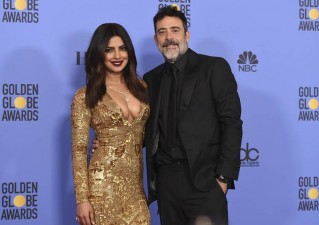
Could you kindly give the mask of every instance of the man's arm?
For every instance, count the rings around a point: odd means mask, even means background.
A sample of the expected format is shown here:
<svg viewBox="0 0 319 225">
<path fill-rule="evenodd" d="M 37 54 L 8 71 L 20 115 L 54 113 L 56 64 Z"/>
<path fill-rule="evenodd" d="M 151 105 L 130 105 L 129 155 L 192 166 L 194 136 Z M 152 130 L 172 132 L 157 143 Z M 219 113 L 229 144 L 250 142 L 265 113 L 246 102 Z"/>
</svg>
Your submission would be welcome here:
<svg viewBox="0 0 319 225">
<path fill-rule="evenodd" d="M 219 121 L 221 137 L 220 156 L 218 164 L 216 169 L 216 173 L 230 179 L 230 189 L 233 183 L 232 180 L 237 180 L 238 178 L 240 166 L 240 151 L 242 136 L 241 104 L 237 90 L 237 84 L 230 67 L 226 60 L 219 57 L 215 63 L 211 81 L 211 87 L 212 95 L 214 99 L 216 107 L 216 110 Z"/>
</svg>

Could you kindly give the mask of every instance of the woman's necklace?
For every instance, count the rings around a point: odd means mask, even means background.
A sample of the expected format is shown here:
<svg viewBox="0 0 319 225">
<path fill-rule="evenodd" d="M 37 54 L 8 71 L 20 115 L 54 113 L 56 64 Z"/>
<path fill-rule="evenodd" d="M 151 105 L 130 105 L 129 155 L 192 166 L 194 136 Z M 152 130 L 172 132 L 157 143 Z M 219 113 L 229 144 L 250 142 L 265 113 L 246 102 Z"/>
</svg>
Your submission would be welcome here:
<svg viewBox="0 0 319 225">
<path fill-rule="evenodd" d="M 106 84 L 107 87 L 114 91 L 123 95 L 124 95 L 126 103 L 127 102 L 129 102 L 129 100 L 128 96 L 127 96 L 130 91 L 129 90 L 125 93 L 117 90 L 113 88 Z"/>
</svg>

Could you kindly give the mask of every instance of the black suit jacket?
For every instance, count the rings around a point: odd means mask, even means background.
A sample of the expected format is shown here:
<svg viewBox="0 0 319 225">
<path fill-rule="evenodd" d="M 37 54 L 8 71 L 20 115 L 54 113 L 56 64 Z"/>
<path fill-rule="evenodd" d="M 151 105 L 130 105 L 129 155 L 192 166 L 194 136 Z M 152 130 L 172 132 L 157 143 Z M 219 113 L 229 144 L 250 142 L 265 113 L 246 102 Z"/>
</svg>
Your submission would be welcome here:
<svg viewBox="0 0 319 225">
<path fill-rule="evenodd" d="M 240 167 L 240 151 L 242 135 L 241 107 L 239 97 L 237 91 L 237 85 L 228 63 L 222 58 L 209 56 L 198 54 L 190 49 L 185 69 L 181 94 L 180 105 L 180 117 L 178 129 L 182 142 L 185 148 L 194 185 L 199 191 L 207 191 L 217 184 L 214 178 L 216 174 L 220 174 L 237 181 Z M 162 64 L 144 75 L 144 79 L 148 86 L 149 97 L 150 101 L 150 116 L 146 125 L 145 139 L 148 187 L 148 204 L 156 200 L 156 171 L 155 154 L 157 150 L 159 138 L 158 120 L 161 91 L 161 84 L 164 68 L 164 64 Z"/>
</svg>

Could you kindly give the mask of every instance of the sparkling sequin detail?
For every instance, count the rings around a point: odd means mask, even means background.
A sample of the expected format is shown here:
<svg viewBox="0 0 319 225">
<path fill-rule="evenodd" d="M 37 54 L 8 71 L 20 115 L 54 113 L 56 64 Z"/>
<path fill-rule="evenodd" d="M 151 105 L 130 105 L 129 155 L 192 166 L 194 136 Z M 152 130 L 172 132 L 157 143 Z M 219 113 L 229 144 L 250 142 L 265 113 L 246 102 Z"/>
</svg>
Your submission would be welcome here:
<svg viewBox="0 0 319 225">
<path fill-rule="evenodd" d="M 150 225 L 150 216 L 146 201 L 143 185 L 143 160 L 142 145 L 144 134 L 144 126 L 149 114 L 149 105 L 142 103 L 140 112 L 133 122 L 130 122 L 124 118 L 121 109 L 111 97 L 107 93 L 94 109 L 87 108 L 85 104 L 85 88 L 81 88 L 76 93 L 73 99 L 71 110 L 72 122 L 72 147 L 73 173 L 77 203 L 89 201 L 92 205 L 94 209 L 95 221 L 97 225 Z M 94 151 L 90 158 L 90 162 L 87 162 L 88 154 L 89 132 L 90 127 L 92 127 L 99 142 L 99 148 Z"/>
</svg>

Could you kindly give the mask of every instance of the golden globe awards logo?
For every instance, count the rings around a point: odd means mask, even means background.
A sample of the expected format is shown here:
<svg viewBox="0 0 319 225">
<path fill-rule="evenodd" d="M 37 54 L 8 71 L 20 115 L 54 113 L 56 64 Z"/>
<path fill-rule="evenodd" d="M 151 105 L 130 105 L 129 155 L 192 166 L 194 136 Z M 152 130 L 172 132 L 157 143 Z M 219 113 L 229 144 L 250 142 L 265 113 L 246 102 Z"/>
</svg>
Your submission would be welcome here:
<svg viewBox="0 0 319 225">
<path fill-rule="evenodd" d="M 187 20 L 187 27 L 189 28 L 191 25 L 191 12 L 190 14 L 191 8 L 191 0 L 158 0 L 159 4 L 158 5 L 158 9 L 165 7 L 170 5 L 175 6 L 177 7 L 179 11 L 183 12 Z M 173 3 L 175 4 L 172 4 Z"/>
<path fill-rule="evenodd" d="M 0 207 L 1 214 L 0 221 L 11 220 L 26 220 L 37 219 L 38 215 L 38 182 L 10 182 L 6 183 L 1 183 L 1 191 L 0 195 L 1 201 L 1 209 Z"/>
<path fill-rule="evenodd" d="M 319 88 L 317 87 L 299 87 L 298 91 L 299 97 L 298 105 L 300 110 L 299 112 L 298 121 L 319 121 L 319 113 L 318 109 L 319 105 L 318 99 L 319 101 Z"/>
<path fill-rule="evenodd" d="M 257 148 L 251 147 L 250 148 L 249 143 L 246 143 L 246 146 L 240 150 L 240 156 L 241 166 L 244 167 L 258 167 L 260 166 L 259 159 L 259 151 Z"/>
<path fill-rule="evenodd" d="M 298 192 L 299 202 L 298 207 L 298 211 L 319 211 L 319 200 L 318 196 L 319 190 L 319 177 L 314 176 L 316 177 L 299 177 L 298 182 L 299 189 Z"/>
<path fill-rule="evenodd" d="M 2 103 L 2 107 L 3 111 L 1 111 L 1 121 L 38 121 L 38 99 L 39 89 L 38 84 L 1 84 Z"/>
<path fill-rule="evenodd" d="M 39 21 L 39 0 L 2 0 L 2 3 L 3 13 L 0 12 L 0 14 L 2 18 L 2 22 L 7 23 L 38 23 Z"/>
<path fill-rule="evenodd" d="M 319 0 L 299 0 L 299 20 L 300 18 L 299 27 L 299 31 L 319 31 Z"/>
</svg>

